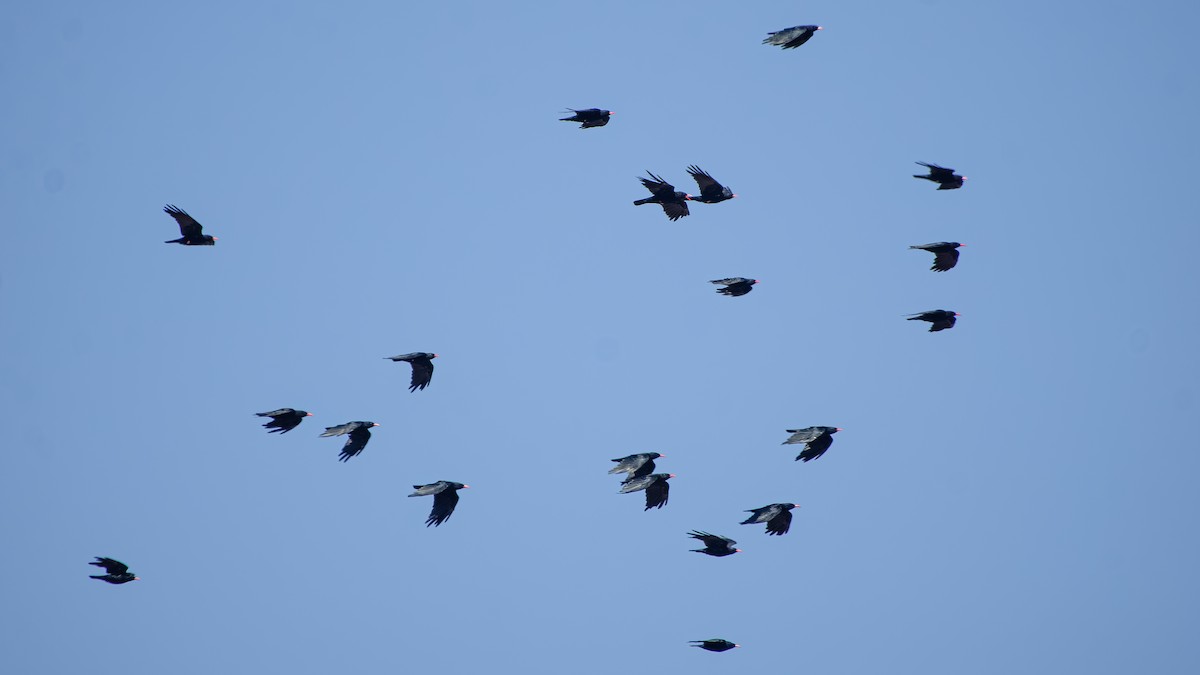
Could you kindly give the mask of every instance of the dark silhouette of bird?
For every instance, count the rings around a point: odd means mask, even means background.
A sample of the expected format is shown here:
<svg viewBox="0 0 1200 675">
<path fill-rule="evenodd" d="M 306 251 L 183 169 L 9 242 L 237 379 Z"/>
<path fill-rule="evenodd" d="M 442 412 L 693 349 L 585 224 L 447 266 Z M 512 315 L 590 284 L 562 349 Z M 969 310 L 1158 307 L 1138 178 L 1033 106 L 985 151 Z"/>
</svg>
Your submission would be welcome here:
<svg viewBox="0 0 1200 675">
<path fill-rule="evenodd" d="M 261 425 L 265 428 L 269 429 L 269 433 L 286 433 L 300 425 L 304 418 L 313 414 L 306 411 L 289 408 L 283 408 L 268 412 L 256 413 L 256 416 L 263 417 L 272 417 L 271 421 Z"/>
<path fill-rule="evenodd" d="M 952 311 L 939 309 L 922 312 L 908 317 L 907 320 L 920 320 L 930 322 L 929 332 L 935 332 L 952 328 L 956 322 L 956 318 L 960 315 Z"/>
<path fill-rule="evenodd" d="M 213 245 L 218 238 L 203 234 L 201 224 L 184 211 L 173 205 L 166 205 L 163 210 L 170 215 L 177 221 L 182 236 L 178 239 L 165 241 L 164 243 L 176 243 L 190 246 L 197 245 Z"/>
<path fill-rule="evenodd" d="M 135 580 L 139 580 L 139 578 L 128 571 L 128 566 L 116 560 L 105 557 L 95 557 L 96 561 L 88 563 L 91 565 L 104 568 L 107 574 L 102 575 L 90 575 L 90 578 L 104 581 L 111 584 L 123 584 Z"/>
<path fill-rule="evenodd" d="M 929 251 L 935 254 L 934 263 L 930 269 L 934 271 L 943 272 L 954 268 L 959 258 L 959 253 L 958 248 L 965 245 L 958 242 L 936 242 L 922 245 L 915 245 L 908 247 L 911 249 L 917 249 Z"/>
<path fill-rule="evenodd" d="M 642 184 L 652 193 L 652 197 L 634 201 L 633 205 L 641 205 L 651 203 L 659 204 L 670 220 L 674 221 L 689 215 L 687 201 L 692 198 L 689 194 L 675 190 L 675 187 L 654 174 L 647 171 L 651 178 L 639 178 Z"/>
<path fill-rule="evenodd" d="M 766 523 L 766 531 L 768 535 L 782 535 L 788 532 L 793 518 L 791 510 L 800 506 L 796 504 L 784 503 L 777 503 L 756 509 L 748 510 L 752 515 L 740 524 L 749 524 Z"/>
<path fill-rule="evenodd" d="M 415 490 L 409 497 L 434 495 L 434 503 L 430 514 L 426 521 L 427 526 L 439 526 L 451 516 L 459 500 L 458 490 L 470 487 L 458 482 L 441 480 L 427 485 L 413 485 Z"/>
<path fill-rule="evenodd" d="M 802 45 L 806 42 L 814 35 L 816 31 L 823 30 L 823 27 L 814 25 L 802 25 L 784 29 L 776 32 L 769 32 L 767 38 L 763 40 L 763 44 L 777 45 L 784 49 L 793 49 Z"/>
<path fill-rule="evenodd" d="M 827 426 L 814 426 L 803 429 L 787 430 L 792 435 L 782 444 L 806 444 L 801 452 L 795 459 L 807 462 L 822 456 L 832 444 L 832 435 L 843 429 Z"/>
<path fill-rule="evenodd" d="M 753 285 L 758 283 L 758 280 L 739 277 L 714 280 L 709 283 L 726 286 L 717 290 L 717 293 L 729 296 L 736 297 L 744 295 L 751 291 Z"/>
<path fill-rule="evenodd" d="M 655 466 L 654 460 L 664 456 L 656 452 L 632 454 L 622 458 L 610 460 L 617 463 L 608 473 L 612 474 L 626 472 L 627 476 L 626 481 L 648 475 L 654 472 Z"/>
<path fill-rule="evenodd" d="M 624 481 L 619 493 L 627 493 L 642 490 L 646 490 L 646 505 L 644 511 L 653 508 L 661 508 L 667 504 L 669 496 L 669 485 L 668 480 L 675 477 L 676 474 L 656 473 L 629 479 Z"/>
<path fill-rule="evenodd" d="M 696 182 L 701 192 L 700 197 L 692 197 L 691 200 L 710 204 L 722 202 L 737 197 L 730 188 L 721 184 L 694 164 L 686 169 Z"/>
<path fill-rule="evenodd" d="M 724 652 L 741 646 L 725 639 L 708 639 L 706 640 L 695 640 L 689 641 L 693 647 L 698 647 L 708 651 L 717 652 Z"/>
<path fill-rule="evenodd" d="M 422 352 L 417 352 L 388 357 L 383 357 L 394 362 L 405 361 L 410 363 L 412 367 L 412 377 L 409 390 L 413 392 L 419 389 L 423 390 L 431 381 L 434 367 L 431 361 L 438 354 Z"/>
<path fill-rule="evenodd" d="M 723 557 L 742 551 L 733 547 L 737 542 L 729 538 L 700 531 L 691 531 L 689 536 L 702 541 L 705 545 L 705 549 L 696 549 L 691 552 L 698 552 L 717 557 Z"/>
<path fill-rule="evenodd" d="M 580 128 L 584 129 L 588 128 L 605 126 L 610 120 L 610 116 L 616 113 L 611 111 L 594 108 L 581 110 L 568 109 L 575 114 L 566 118 L 561 118 L 560 121 L 581 122 Z"/>
<path fill-rule="evenodd" d="M 344 462 L 362 452 L 367 444 L 371 436 L 370 428 L 380 425 L 370 421 L 354 421 L 328 428 L 319 437 L 329 437 L 350 434 L 340 453 L 339 460 Z"/>
<path fill-rule="evenodd" d="M 913 177 L 929 180 L 939 184 L 938 190 L 960 189 L 968 178 L 955 174 L 953 169 L 943 167 L 933 164 L 922 162 L 915 162 L 918 164 L 927 167 L 930 172 L 928 175 L 914 175 Z"/>
</svg>

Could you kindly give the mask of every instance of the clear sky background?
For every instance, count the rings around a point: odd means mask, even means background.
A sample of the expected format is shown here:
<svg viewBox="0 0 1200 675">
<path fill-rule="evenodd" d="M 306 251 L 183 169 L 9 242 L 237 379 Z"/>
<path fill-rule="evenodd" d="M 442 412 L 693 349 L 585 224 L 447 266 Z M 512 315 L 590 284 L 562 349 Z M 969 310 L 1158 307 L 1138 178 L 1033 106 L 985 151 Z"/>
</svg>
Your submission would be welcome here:
<svg viewBox="0 0 1200 675">
<path fill-rule="evenodd" d="M 1193 2 L 612 2 L 598 3 L 15 3 L 0 24 L 4 137 L 0 150 L 0 405 L 6 429 L 0 463 L 5 580 L 0 587 L 0 670 L 12 673 L 665 673 L 1197 673 L 1198 523 L 1200 470 L 1195 178 L 1199 7 Z M 684 168 L 696 162 L 740 195 L 672 224 L 656 206 L 633 207 L 645 169 L 695 192 Z M 666 453 L 660 469 L 676 473 L 668 507 L 645 513 L 641 494 L 620 495 L 608 459 L 646 450 Z M 442 528 L 423 526 L 433 500 L 405 498 L 412 485 L 445 479 L 472 484 Z M 340 439 L 317 438 L 323 427 L 360 419 L 381 422 L 364 454 L 339 465 Z M 825 457 L 802 465 L 784 430 L 813 424 L 844 427 Z M 802 504 L 786 537 L 739 525 L 744 511 L 780 500 Z M 221 241 L 213 248 L 178 247 L 166 202 L 187 210 Z M 409 366 L 381 359 L 410 350 L 440 353 L 430 389 L 408 393 Z M 253 413 L 289 405 L 316 413 L 292 434 L 268 436 Z M 735 537 L 745 552 L 722 560 L 689 552 L 693 527 Z M 939 275 L 910 243 L 966 241 L 958 269 Z M 118 587 L 89 580 L 93 555 L 123 559 L 144 580 Z M 913 178 L 917 159 L 955 167 L 971 181 L 948 193 Z M 767 32 L 807 22 L 826 27 L 805 46 L 787 52 L 760 44 Z M 556 120 L 565 107 L 614 109 L 609 126 L 583 131 Z M 963 314 L 954 330 L 933 334 L 902 316 L 939 307 Z M 724 298 L 706 281 L 733 275 L 763 280 L 747 297 Z M 720 655 L 689 648 L 686 640 L 727 637 L 744 648 Z"/>
</svg>

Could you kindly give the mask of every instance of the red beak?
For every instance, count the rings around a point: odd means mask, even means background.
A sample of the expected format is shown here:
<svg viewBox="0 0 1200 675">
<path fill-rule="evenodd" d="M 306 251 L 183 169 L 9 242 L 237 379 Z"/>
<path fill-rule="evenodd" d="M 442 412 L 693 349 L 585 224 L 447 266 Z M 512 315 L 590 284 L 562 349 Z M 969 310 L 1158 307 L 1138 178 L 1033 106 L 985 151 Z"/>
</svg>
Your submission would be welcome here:
<svg viewBox="0 0 1200 675">
<path fill-rule="evenodd" d="M 309 412 L 307 412 L 305 416 L 313 416 L 313 413 Z"/>
</svg>

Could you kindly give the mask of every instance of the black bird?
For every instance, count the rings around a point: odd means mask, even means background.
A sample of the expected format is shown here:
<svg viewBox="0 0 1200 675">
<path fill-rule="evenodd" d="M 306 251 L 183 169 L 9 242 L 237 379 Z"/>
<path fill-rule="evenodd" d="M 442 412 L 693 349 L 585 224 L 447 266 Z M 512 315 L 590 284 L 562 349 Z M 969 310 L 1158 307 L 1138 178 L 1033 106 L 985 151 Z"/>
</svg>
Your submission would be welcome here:
<svg viewBox="0 0 1200 675">
<path fill-rule="evenodd" d="M 784 503 L 778 503 L 759 508 L 746 511 L 753 514 L 740 524 L 749 524 L 766 523 L 766 531 L 768 535 L 782 535 L 788 532 L 793 518 L 791 510 L 800 506 L 796 504 Z"/>
<path fill-rule="evenodd" d="M 665 213 L 671 221 L 690 215 L 687 202 L 692 197 L 687 193 L 676 191 L 674 186 L 668 183 L 661 178 L 647 171 L 651 178 L 639 178 L 644 187 L 652 193 L 652 197 L 634 201 L 634 205 L 653 203 L 661 205 Z"/>
<path fill-rule="evenodd" d="M 656 452 L 632 454 L 622 458 L 610 460 L 617 463 L 608 473 L 612 474 L 626 472 L 627 476 L 626 481 L 648 475 L 654 472 L 655 466 L 654 460 L 664 455 Z"/>
<path fill-rule="evenodd" d="M 644 510 L 657 507 L 661 509 L 668 502 L 669 494 L 669 485 L 668 480 L 675 477 L 675 474 L 657 473 L 629 479 L 623 482 L 619 493 L 627 493 L 642 490 L 646 490 L 646 505 Z"/>
<path fill-rule="evenodd" d="M 726 286 L 715 291 L 718 293 L 733 297 L 745 295 L 751 291 L 753 285 L 758 283 L 758 280 L 739 277 L 714 280 L 709 283 Z"/>
<path fill-rule="evenodd" d="M 804 429 L 786 430 L 792 435 L 782 444 L 795 444 L 804 443 L 805 447 L 795 459 L 806 462 L 818 458 L 824 454 L 832 444 L 832 435 L 843 429 L 827 426 L 813 426 Z"/>
<path fill-rule="evenodd" d="M 163 210 L 170 215 L 177 221 L 182 236 L 178 239 L 165 241 L 164 243 L 176 243 L 190 246 L 195 245 L 213 245 L 218 238 L 203 234 L 201 224 L 184 211 L 173 205 L 166 205 Z"/>
<path fill-rule="evenodd" d="M 967 178 L 954 173 L 954 169 L 946 168 L 933 164 L 922 162 L 915 162 L 918 164 L 927 167 L 930 172 L 928 175 L 915 175 L 912 177 L 924 179 L 939 183 L 938 190 L 944 190 L 957 189 L 962 187 L 964 182 Z"/>
<path fill-rule="evenodd" d="M 287 408 L 280 409 L 268 412 L 256 413 L 256 416 L 263 417 L 272 417 L 271 421 L 261 425 L 265 428 L 269 429 L 269 433 L 285 433 L 297 427 L 303 420 L 306 416 L 312 416 L 312 414 L 306 411 Z"/>
<path fill-rule="evenodd" d="M 328 437 L 349 434 L 349 438 L 344 445 L 339 456 L 339 461 L 348 461 L 348 459 L 361 453 L 367 444 L 371 436 L 370 428 L 380 425 L 370 421 L 353 421 L 338 426 L 328 427 L 319 437 Z"/>
<path fill-rule="evenodd" d="M 701 196 L 697 198 L 693 196 L 692 201 L 713 204 L 728 200 L 737 197 L 730 188 L 721 184 L 694 164 L 686 169 L 696 182 L 701 192 Z"/>
<path fill-rule="evenodd" d="M 570 109 L 575 114 L 566 118 L 561 118 L 560 121 L 581 122 L 580 128 L 584 129 L 588 128 L 605 126 L 610 120 L 610 116 L 616 113 L 612 111 L 603 110 L 596 108 L 582 110 Z"/>
<path fill-rule="evenodd" d="M 708 651 L 717 652 L 724 652 L 741 646 L 728 640 L 720 639 L 708 639 L 706 640 L 697 640 L 689 641 L 693 647 L 698 647 Z"/>
<path fill-rule="evenodd" d="M 956 320 L 959 314 L 949 310 L 943 310 L 939 309 L 922 312 L 908 317 L 907 320 L 919 320 L 932 322 L 928 332 L 936 332 L 954 327 Z"/>
<path fill-rule="evenodd" d="M 451 516 L 459 500 L 458 490 L 470 487 L 458 482 L 442 480 L 431 484 L 423 485 L 414 485 L 415 492 L 407 496 L 412 497 L 434 495 L 434 504 L 426 523 L 427 527 L 431 525 L 439 526 Z"/>
<path fill-rule="evenodd" d="M 439 355 L 433 353 L 417 352 L 383 358 L 396 362 L 401 361 L 409 362 L 412 367 L 412 377 L 410 385 L 410 393 L 419 389 L 423 390 L 430 383 L 434 369 L 431 360 Z"/>
<path fill-rule="evenodd" d="M 742 551 L 733 547 L 737 542 L 724 536 L 715 535 L 699 531 L 691 531 L 688 536 L 701 540 L 704 544 L 706 548 L 692 550 L 692 552 L 698 552 L 717 557 L 723 557 Z"/>
<path fill-rule="evenodd" d="M 128 572 L 128 566 L 116 560 L 105 557 L 95 557 L 97 561 L 88 563 L 94 566 L 105 568 L 106 574 L 102 575 L 90 575 L 90 578 L 104 581 L 111 584 L 123 584 L 140 578 Z"/>
<path fill-rule="evenodd" d="M 763 40 L 763 44 L 777 45 L 784 49 L 793 49 L 802 45 L 806 42 L 814 35 L 816 31 L 823 30 L 823 27 L 814 25 L 802 25 L 785 29 L 775 32 L 768 32 L 768 38 Z"/>
<path fill-rule="evenodd" d="M 929 251 L 935 254 L 935 260 L 930 270 L 941 272 L 952 269 L 956 264 L 959 258 L 959 253 L 958 248 L 965 245 L 958 242 L 936 242 L 928 244 L 910 246 L 909 249 L 917 249 Z"/>
</svg>

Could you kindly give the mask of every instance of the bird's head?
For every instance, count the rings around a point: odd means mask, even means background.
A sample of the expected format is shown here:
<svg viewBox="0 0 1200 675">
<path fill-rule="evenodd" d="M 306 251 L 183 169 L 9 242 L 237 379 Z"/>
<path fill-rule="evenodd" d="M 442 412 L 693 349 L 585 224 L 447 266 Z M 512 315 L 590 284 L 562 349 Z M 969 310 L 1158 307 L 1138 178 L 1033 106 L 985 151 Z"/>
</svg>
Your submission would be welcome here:
<svg viewBox="0 0 1200 675">
<path fill-rule="evenodd" d="M 313 413 L 305 411 L 304 414 L 305 417 L 309 416 L 313 416 Z"/>
<path fill-rule="evenodd" d="M 823 27 L 821 26 L 816 26 L 815 29 L 817 31 L 823 30 Z"/>
<path fill-rule="evenodd" d="M 752 279 L 750 283 L 753 285 L 759 283 L 759 280 L 755 279 Z"/>
<path fill-rule="evenodd" d="M 369 422 L 367 426 L 370 427 L 375 427 L 380 426 L 380 424 L 372 422 Z"/>
<path fill-rule="evenodd" d="M 435 354 L 431 354 L 430 358 L 433 359 L 438 357 L 438 354 L 434 353 Z"/>
<path fill-rule="evenodd" d="M 954 248 L 958 248 L 967 245 L 962 243 L 956 242 L 951 242 L 951 243 Z"/>
<path fill-rule="evenodd" d="M 650 454 L 649 452 L 649 458 L 652 459 L 657 459 L 664 456 L 663 454 L 655 452 L 651 452 Z"/>
<path fill-rule="evenodd" d="M 800 508 L 800 505 L 798 504 L 791 504 L 791 509 L 788 510 L 790 510 L 796 508 Z"/>
<path fill-rule="evenodd" d="M 956 312 L 952 314 L 954 315 L 953 316 L 957 317 L 961 316 L 961 314 Z"/>
</svg>

